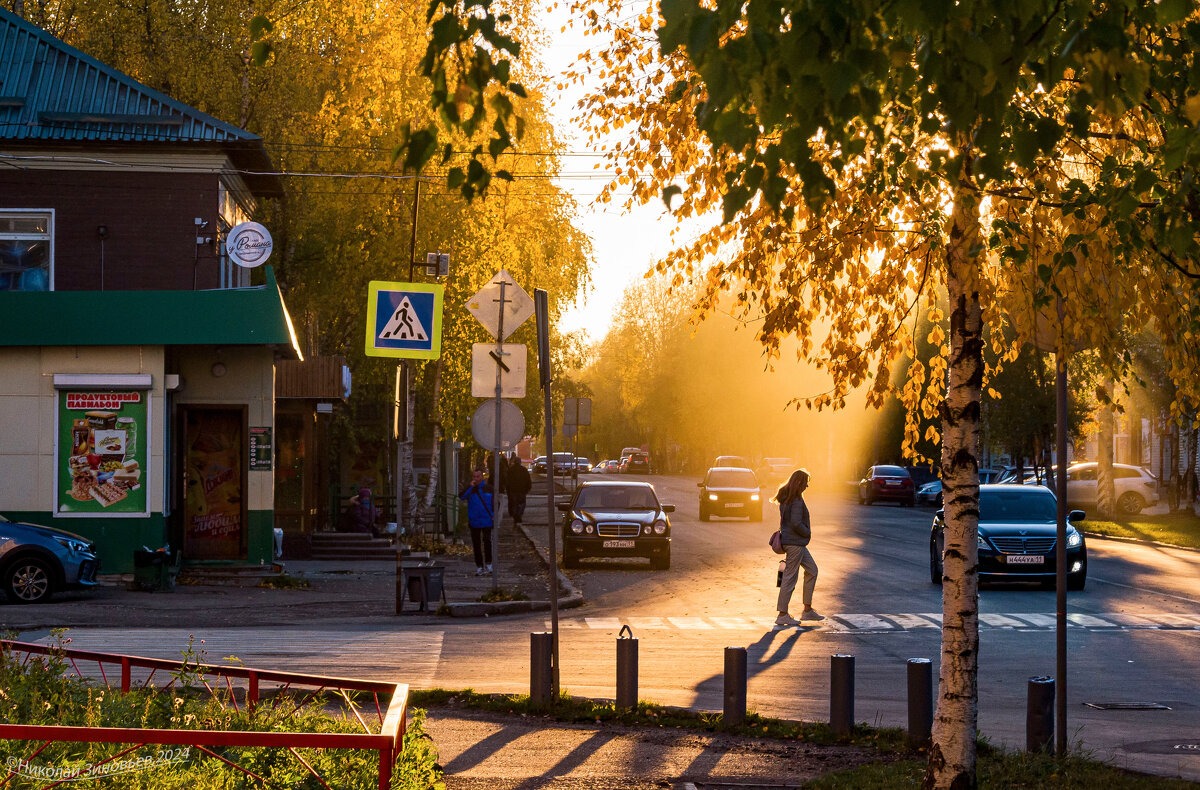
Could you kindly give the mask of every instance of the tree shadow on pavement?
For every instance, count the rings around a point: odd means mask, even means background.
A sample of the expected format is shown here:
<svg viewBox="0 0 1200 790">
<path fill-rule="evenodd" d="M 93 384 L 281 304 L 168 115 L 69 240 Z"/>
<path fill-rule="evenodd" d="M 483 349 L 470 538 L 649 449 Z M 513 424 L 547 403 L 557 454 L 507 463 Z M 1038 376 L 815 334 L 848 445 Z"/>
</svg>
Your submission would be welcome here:
<svg viewBox="0 0 1200 790">
<path fill-rule="evenodd" d="M 779 663 L 788 657 L 801 637 L 808 632 L 818 630 L 816 627 L 792 627 L 786 629 L 768 630 L 754 642 L 747 646 L 747 680 Z M 701 680 L 695 687 L 695 694 L 689 707 L 693 709 L 704 709 L 703 699 L 724 700 L 724 676 L 723 672 Z"/>
</svg>

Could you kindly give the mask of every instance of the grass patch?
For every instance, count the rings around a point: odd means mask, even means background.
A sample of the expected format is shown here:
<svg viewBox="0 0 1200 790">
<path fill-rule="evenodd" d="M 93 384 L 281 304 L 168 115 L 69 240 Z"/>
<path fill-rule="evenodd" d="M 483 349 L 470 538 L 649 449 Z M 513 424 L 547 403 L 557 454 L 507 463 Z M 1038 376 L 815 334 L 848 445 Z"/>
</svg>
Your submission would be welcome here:
<svg viewBox="0 0 1200 790">
<path fill-rule="evenodd" d="M 804 741 L 819 744 L 842 744 L 876 748 L 886 752 L 908 752 L 905 735 L 901 729 L 856 726 L 849 736 L 836 736 L 826 723 L 795 722 L 776 719 L 748 712 L 743 726 L 726 727 L 722 715 L 660 705 L 643 700 L 632 710 L 618 710 L 614 703 L 586 698 L 577 698 L 564 691 L 554 705 L 548 708 L 535 705 L 527 694 L 481 694 L 470 689 L 460 690 L 435 689 L 410 692 L 410 699 L 414 705 L 469 708 L 523 716 L 539 716 L 550 720 L 569 723 L 608 723 L 632 726 L 685 729 L 709 732 L 726 732 L 741 736 Z"/>
<path fill-rule="evenodd" d="M 1090 788 L 1103 788 L 1107 790 L 1194 790 L 1198 785 L 1186 781 L 1136 773 L 1104 764 L 1079 755 L 1069 755 L 1061 761 L 1053 757 L 1019 752 L 1002 752 L 981 744 L 978 752 L 977 783 L 980 790 L 1037 788 L 1041 790 L 1084 790 Z M 905 760 L 889 764 L 879 763 L 824 775 L 804 784 L 805 790 L 847 790 L 887 788 L 891 789 L 921 788 L 926 767 L 924 761 Z"/>
<path fill-rule="evenodd" d="M 170 689 L 134 690 L 126 694 L 65 673 L 72 668 L 64 656 L 34 657 L 22 664 L 22 654 L 0 653 L 0 721 L 23 724 L 196 730 L 334 732 L 363 732 L 350 709 L 350 697 L 333 693 L 308 696 L 286 692 L 256 707 L 254 714 L 221 704 L 203 685 L 194 667 L 205 660 L 189 646 L 182 653 L 191 666 L 172 673 L 176 684 Z M 191 746 L 171 747 L 148 744 L 118 758 L 131 769 L 111 777 L 111 786 L 129 790 L 218 790 L 259 786 L 231 767 Z M 0 764 L 10 768 L 27 759 L 27 767 L 6 786 L 20 789 L 39 787 L 122 753 L 134 744 L 53 743 L 32 757 L 41 744 L 33 741 L 0 740 Z M 392 790 L 420 790 L 444 787 L 434 751 L 423 728 L 424 711 L 409 706 L 409 726 L 391 786 Z M 269 780 L 269 786 L 315 790 L 321 786 L 285 748 L 210 747 L 215 753 Z M 361 788 L 377 786 L 378 752 L 367 749 L 298 749 L 299 753 L 336 788 Z M 95 779 L 82 782 L 90 788 Z"/>
<path fill-rule="evenodd" d="M 508 589 L 499 588 L 490 590 L 478 598 L 477 601 L 491 603 L 491 602 L 522 601 L 530 600 L 528 595 L 516 588 L 510 590 Z"/>
<path fill-rule="evenodd" d="M 1164 515 L 1141 515 L 1128 517 L 1120 521 L 1086 520 L 1080 524 L 1084 531 L 1105 536 L 1154 541 L 1182 547 L 1200 548 L 1200 518 L 1188 511 Z"/>
</svg>

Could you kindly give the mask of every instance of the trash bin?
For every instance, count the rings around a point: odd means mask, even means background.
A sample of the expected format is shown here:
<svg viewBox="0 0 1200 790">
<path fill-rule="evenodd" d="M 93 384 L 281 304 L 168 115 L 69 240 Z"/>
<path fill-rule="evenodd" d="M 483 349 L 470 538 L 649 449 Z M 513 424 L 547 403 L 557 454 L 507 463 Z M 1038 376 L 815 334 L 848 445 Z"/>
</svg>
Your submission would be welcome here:
<svg viewBox="0 0 1200 790">
<path fill-rule="evenodd" d="M 427 611 L 428 603 L 440 599 L 444 600 L 444 567 L 430 561 L 403 566 L 402 570 L 405 577 L 404 588 L 410 601 L 419 605 L 421 611 Z"/>
<path fill-rule="evenodd" d="M 150 592 L 173 591 L 178 568 L 170 552 L 166 551 L 151 551 L 143 549 L 134 551 L 134 579 L 133 586 L 135 590 Z"/>
</svg>

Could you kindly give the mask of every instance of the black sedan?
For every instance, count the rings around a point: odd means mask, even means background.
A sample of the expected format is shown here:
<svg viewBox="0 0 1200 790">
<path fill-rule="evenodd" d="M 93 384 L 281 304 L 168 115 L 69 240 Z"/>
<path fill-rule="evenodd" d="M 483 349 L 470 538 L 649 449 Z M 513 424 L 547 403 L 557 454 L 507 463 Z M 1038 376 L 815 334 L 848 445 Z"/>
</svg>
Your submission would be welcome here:
<svg viewBox="0 0 1200 790">
<path fill-rule="evenodd" d="M 587 557 L 646 557 L 654 569 L 664 570 L 670 567 L 670 524 L 667 514 L 674 511 L 674 506 L 660 503 L 652 486 L 644 482 L 625 482 L 589 481 L 581 484 L 569 503 L 560 503 L 557 508 L 567 514 L 562 526 L 563 546 L 563 564 L 565 568 L 577 568 L 580 560 Z"/>
<path fill-rule="evenodd" d="M 1056 529 L 1057 503 L 1054 493 L 1043 487 L 1016 485 L 981 485 L 979 494 L 978 565 L 980 581 L 1036 581 L 1051 587 L 1055 579 L 1057 539 Z M 1084 536 L 1070 523 L 1083 521 L 1085 512 L 1076 510 L 1068 515 L 1066 542 L 1067 585 L 1069 590 L 1083 590 L 1086 582 L 1087 560 Z M 933 521 L 930 542 L 930 577 L 934 584 L 942 584 L 944 546 L 944 511 L 938 511 Z"/>
<path fill-rule="evenodd" d="M 10 521 L 0 515 L 0 582 L 9 602 L 18 604 L 46 602 L 56 592 L 61 590 L 90 588 L 95 586 L 99 562 L 95 545 L 85 537 L 56 528 Z"/>
<path fill-rule="evenodd" d="M 748 517 L 751 521 L 762 521 L 763 509 L 758 480 L 753 472 L 747 468 L 713 467 L 708 470 L 703 481 L 697 484 L 700 489 L 699 504 L 699 517 L 701 521 L 709 521 L 711 516 Z"/>
</svg>

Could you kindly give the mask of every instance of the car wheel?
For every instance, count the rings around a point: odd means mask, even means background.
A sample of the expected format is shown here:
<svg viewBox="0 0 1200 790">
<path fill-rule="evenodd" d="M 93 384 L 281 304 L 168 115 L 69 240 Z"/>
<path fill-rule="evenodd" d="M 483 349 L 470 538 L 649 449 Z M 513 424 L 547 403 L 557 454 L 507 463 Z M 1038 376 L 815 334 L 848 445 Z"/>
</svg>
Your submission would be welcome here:
<svg viewBox="0 0 1200 790">
<path fill-rule="evenodd" d="M 710 515 L 708 511 L 702 503 L 699 508 L 699 520 L 703 522 L 708 522 L 710 519 Z"/>
<path fill-rule="evenodd" d="M 940 586 L 942 582 L 943 571 L 941 559 L 937 552 L 935 544 L 931 543 L 930 548 L 930 573 L 931 583 Z"/>
<path fill-rule="evenodd" d="M 4 579 L 4 587 L 10 601 L 21 604 L 46 602 L 54 592 L 53 576 L 48 562 L 38 558 L 30 557 L 19 559 L 9 566 Z"/>
<path fill-rule="evenodd" d="M 1118 509 L 1123 513 L 1127 515 L 1137 515 L 1145 506 L 1145 501 L 1137 492 L 1127 491 L 1118 498 L 1117 505 Z"/>
<path fill-rule="evenodd" d="M 915 506 L 915 496 L 908 499 L 905 503 L 906 506 L 911 508 Z"/>
<path fill-rule="evenodd" d="M 864 496 L 861 489 L 858 492 L 858 504 L 862 505 L 866 504 Z"/>
<path fill-rule="evenodd" d="M 668 570 L 670 567 L 670 554 L 668 553 L 660 557 L 651 557 L 650 562 L 651 568 L 655 570 Z"/>
</svg>

